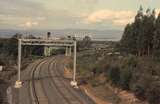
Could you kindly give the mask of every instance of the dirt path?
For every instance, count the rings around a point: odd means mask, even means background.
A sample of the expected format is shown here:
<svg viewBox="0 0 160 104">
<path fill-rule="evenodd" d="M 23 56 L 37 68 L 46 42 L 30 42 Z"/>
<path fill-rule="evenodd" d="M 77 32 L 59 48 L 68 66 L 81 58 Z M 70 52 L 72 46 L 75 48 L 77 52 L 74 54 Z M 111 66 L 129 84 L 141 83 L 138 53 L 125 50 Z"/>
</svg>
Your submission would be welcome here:
<svg viewBox="0 0 160 104">
<path fill-rule="evenodd" d="M 83 91 L 84 90 L 85 93 L 97 104 L 113 104 L 111 102 L 107 101 L 105 101 L 96 96 L 94 92 L 88 87 L 90 86 L 82 86 L 80 87 Z"/>
<path fill-rule="evenodd" d="M 120 91 L 115 95 L 114 96 L 115 93 L 113 92 L 114 94 L 109 94 L 112 92 L 108 92 L 110 90 L 103 91 L 101 88 L 101 91 L 99 90 L 100 88 L 94 88 L 89 85 L 84 85 L 79 87 L 97 104 L 148 104 L 148 103 L 144 101 L 144 102 L 139 100 L 135 97 L 133 93 L 125 91 Z"/>
</svg>

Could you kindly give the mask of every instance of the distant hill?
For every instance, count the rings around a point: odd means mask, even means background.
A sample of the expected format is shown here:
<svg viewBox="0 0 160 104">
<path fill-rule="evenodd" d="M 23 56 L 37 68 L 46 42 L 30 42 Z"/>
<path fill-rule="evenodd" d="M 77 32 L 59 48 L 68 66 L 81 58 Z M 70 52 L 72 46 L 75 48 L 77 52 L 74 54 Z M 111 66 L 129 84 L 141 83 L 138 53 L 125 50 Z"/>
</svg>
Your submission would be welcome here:
<svg viewBox="0 0 160 104">
<path fill-rule="evenodd" d="M 0 30 L 0 37 L 3 37 L 8 38 L 14 35 L 14 34 L 19 33 L 27 35 L 31 34 L 36 36 L 45 37 L 47 32 L 48 32 L 48 31 L 52 33 L 52 35 L 58 37 L 62 37 L 70 35 L 72 36 L 76 35 L 78 37 L 83 37 L 87 35 L 91 36 L 93 38 L 91 39 L 107 40 L 117 41 L 120 40 L 120 39 L 122 35 L 123 31 L 119 30 L 95 30 L 79 29 L 55 29 L 53 30 Z"/>
</svg>

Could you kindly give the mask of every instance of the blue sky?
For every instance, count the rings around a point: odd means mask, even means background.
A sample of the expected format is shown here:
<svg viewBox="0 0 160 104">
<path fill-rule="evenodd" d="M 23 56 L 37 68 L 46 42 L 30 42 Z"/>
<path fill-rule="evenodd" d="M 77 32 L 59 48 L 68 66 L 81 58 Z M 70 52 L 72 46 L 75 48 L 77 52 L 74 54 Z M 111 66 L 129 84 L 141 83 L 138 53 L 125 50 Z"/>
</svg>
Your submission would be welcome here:
<svg viewBox="0 0 160 104">
<path fill-rule="evenodd" d="M 132 22 L 136 13 L 136 12 L 139 8 L 140 5 L 142 5 L 144 9 L 144 10 L 149 7 L 149 8 L 153 9 L 154 7 L 157 11 L 160 11 L 160 0 L 1 0 L 0 3 L 0 28 L 3 29 L 61 29 L 70 28 L 75 29 L 73 28 L 84 29 L 95 29 L 99 30 L 112 29 L 123 29 L 126 24 Z"/>
</svg>

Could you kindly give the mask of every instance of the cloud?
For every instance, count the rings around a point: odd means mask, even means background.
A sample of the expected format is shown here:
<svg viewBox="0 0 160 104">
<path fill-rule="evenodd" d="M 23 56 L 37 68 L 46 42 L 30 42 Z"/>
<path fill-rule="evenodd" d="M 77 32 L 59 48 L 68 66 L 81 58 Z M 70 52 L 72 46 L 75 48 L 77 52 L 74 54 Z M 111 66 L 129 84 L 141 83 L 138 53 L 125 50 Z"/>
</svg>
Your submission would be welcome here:
<svg viewBox="0 0 160 104">
<path fill-rule="evenodd" d="M 15 0 L 14 2 L 11 0 L 4 0 L 0 1 L 0 27 L 3 27 L 8 25 L 8 27 L 13 26 L 13 28 L 32 28 L 30 27 L 39 28 L 61 28 L 65 26 L 70 24 L 72 26 L 78 22 L 76 21 L 79 21 L 81 17 L 82 16 L 77 13 L 73 13 L 67 10 L 59 9 L 49 9 L 44 6 L 44 5 L 37 1 L 27 0 Z M 14 3 L 11 3 L 12 2 Z"/>
<path fill-rule="evenodd" d="M 19 16 L 34 15 L 32 16 L 39 15 L 43 15 L 43 13 L 45 10 L 42 4 L 38 2 L 34 2 L 29 0 L 14 0 L 14 2 L 11 0 L 3 0 L 1 1 L 0 2 L 0 14 L 4 14 L 15 15 Z"/>
<path fill-rule="evenodd" d="M 160 9 L 156 9 L 156 15 L 157 17 L 160 13 Z"/>
<path fill-rule="evenodd" d="M 17 26 L 20 27 L 32 27 L 38 25 L 39 21 L 40 21 L 44 20 L 45 16 L 44 18 L 44 13 L 48 12 L 47 11 L 43 6 L 42 4 L 38 2 L 34 2 L 29 0 L 15 0 L 14 2 L 11 0 L 4 0 L 0 1 L 0 21 L 1 21 L 0 23 L 4 23 L 2 24 L 0 24 L 0 27 L 4 27 L 4 26 L 8 25 L 8 27 L 13 26 L 13 28 L 17 28 Z M 28 18 L 31 18 L 29 19 L 33 21 L 31 21 L 28 21 Z M 34 21 L 37 21 L 35 22 L 31 22 Z"/>
<path fill-rule="evenodd" d="M 99 1 L 97 0 L 80 0 L 81 2 L 85 3 L 94 4 L 92 3 L 97 3 Z"/>
<path fill-rule="evenodd" d="M 101 28 L 104 26 L 112 26 L 113 28 L 113 25 L 122 26 L 126 24 L 131 21 L 132 21 L 132 17 L 134 13 L 130 11 L 117 11 L 105 9 L 106 10 L 98 10 L 94 12 L 88 13 L 92 10 L 96 9 L 92 9 L 95 5 L 96 7 L 99 0 L 75 0 L 74 3 L 82 5 L 88 9 L 89 7 L 89 11 L 82 11 L 66 9 L 62 7 L 62 9 L 50 8 L 46 7 L 43 3 L 38 0 L 14 0 L 14 3 L 13 0 L 1 0 L 0 3 L 0 28 L 6 26 L 4 27 L 19 28 L 38 28 L 42 29 L 55 28 L 91 28 L 89 27 L 97 28 Z M 101 25 L 103 22 L 103 26 Z"/>
<path fill-rule="evenodd" d="M 124 26 L 129 23 L 135 20 L 133 19 L 135 18 L 132 18 L 128 19 L 123 19 L 113 20 L 113 25 L 122 26 Z"/>
<path fill-rule="evenodd" d="M 39 23 L 35 21 L 26 21 L 25 23 L 18 25 L 21 27 L 26 28 L 30 28 L 36 26 L 38 26 Z"/>
<path fill-rule="evenodd" d="M 133 21 L 133 17 L 135 16 L 135 13 L 131 11 L 122 11 L 106 10 L 100 10 L 96 11 L 88 15 L 84 20 L 85 23 L 89 24 L 93 24 L 107 22 L 107 21 L 111 22 L 115 25 L 124 25 L 132 21 Z"/>
</svg>

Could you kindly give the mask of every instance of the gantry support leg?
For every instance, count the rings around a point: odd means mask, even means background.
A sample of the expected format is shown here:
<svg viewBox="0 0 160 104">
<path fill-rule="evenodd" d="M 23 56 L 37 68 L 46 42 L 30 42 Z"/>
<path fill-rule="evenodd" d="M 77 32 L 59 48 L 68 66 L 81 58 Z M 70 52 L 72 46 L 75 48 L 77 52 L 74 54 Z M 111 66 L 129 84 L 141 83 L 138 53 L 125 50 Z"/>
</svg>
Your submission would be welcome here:
<svg viewBox="0 0 160 104">
<path fill-rule="evenodd" d="M 71 46 L 69 46 L 68 51 L 68 56 L 71 56 L 72 54 L 72 50 Z"/>
<path fill-rule="evenodd" d="M 20 78 L 21 68 L 21 45 L 22 47 L 21 43 L 21 39 L 19 39 L 18 42 L 18 64 L 17 62 L 18 66 L 18 78 L 15 84 L 15 88 L 21 88 L 22 87 L 22 83 Z"/>
<path fill-rule="evenodd" d="M 68 46 L 66 47 L 65 56 L 69 56 L 69 51 L 67 50 L 69 50 Z"/>
<path fill-rule="evenodd" d="M 75 88 L 78 88 L 76 78 L 76 64 L 77 56 L 76 58 L 77 52 L 77 44 L 75 40 L 74 43 L 74 56 L 73 69 L 73 81 L 71 81 L 71 85 Z"/>
</svg>

